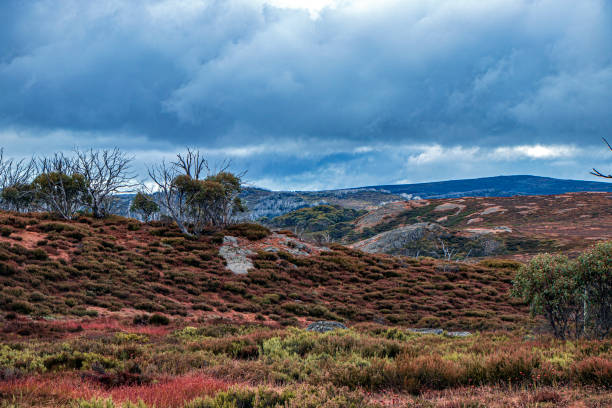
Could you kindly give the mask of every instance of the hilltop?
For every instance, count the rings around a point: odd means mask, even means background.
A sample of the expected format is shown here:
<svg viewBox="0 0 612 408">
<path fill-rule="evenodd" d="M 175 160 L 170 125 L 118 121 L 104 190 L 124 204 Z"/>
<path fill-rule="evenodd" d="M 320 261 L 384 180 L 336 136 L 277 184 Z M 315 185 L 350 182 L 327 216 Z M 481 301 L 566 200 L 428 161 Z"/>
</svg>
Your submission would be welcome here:
<svg viewBox="0 0 612 408">
<path fill-rule="evenodd" d="M 470 179 L 450 180 L 435 182 L 393 185 L 383 185 L 364 188 L 373 188 L 379 191 L 383 190 L 393 194 L 410 194 L 424 198 L 447 198 L 470 197 L 507 197 L 519 195 L 550 195 L 574 192 L 612 192 L 612 183 L 580 180 L 570 180 L 528 175 L 510 175 Z"/>
</svg>

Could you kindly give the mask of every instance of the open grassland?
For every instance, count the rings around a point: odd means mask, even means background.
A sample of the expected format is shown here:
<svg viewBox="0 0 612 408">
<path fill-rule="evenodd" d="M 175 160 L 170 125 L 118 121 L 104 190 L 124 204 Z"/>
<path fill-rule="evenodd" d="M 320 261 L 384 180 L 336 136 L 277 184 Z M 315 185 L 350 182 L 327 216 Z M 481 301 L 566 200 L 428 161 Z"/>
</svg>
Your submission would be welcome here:
<svg viewBox="0 0 612 408">
<path fill-rule="evenodd" d="M 6 407 L 63 406 L 98 407 L 114 406 L 91 403 L 94 399 L 112 399 L 117 406 L 130 401 L 158 407 L 251 407 L 286 406 L 295 407 L 458 406 L 493 406 L 485 402 L 514 401 L 512 406 L 562 406 L 580 400 L 594 407 L 612 403 L 612 341 L 558 341 L 545 336 L 536 337 L 504 332 L 478 333 L 466 338 L 413 334 L 402 329 L 372 324 L 359 324 L 350 329 L 323 334 L 313 333 L 294 328 L 279 329 L 258 325 L 236 325 L 219 322 L 184 326 L 184 322 L 176 321 L 160 330 L 143 331 L 141 327 L 124 321 L 120 331 L 114 324 L 90 323 L 58 332 L 55 339 L 6 340 L 0 348 L 0 362 L 4 379 L 0 384 L 0 394 Z M 245 400 L 233 405 L 225 400 Z"/>
</svg>

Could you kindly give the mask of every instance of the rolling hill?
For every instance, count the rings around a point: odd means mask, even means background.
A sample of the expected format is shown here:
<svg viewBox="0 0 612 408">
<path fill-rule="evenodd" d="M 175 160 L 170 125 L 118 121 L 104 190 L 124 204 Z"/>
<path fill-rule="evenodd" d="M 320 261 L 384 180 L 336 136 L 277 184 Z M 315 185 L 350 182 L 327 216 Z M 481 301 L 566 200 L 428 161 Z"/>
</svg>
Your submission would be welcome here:
<svg viewBox="0 0 612 408">
<path fill-rule="evenodd" d="M 444 257 L 443 245 L 453 250 L 454 259 L 493 256 L 523 259 L 537 252 L 559 252 L 576 253 L 596 241 L 612 239 L 612 197 L 607 193 L 567 193 L 558 195 L 500 197 L 474 197 L 397 201 L 359 211 L 328 205 L 305 208 L 268 220 L 268 226 L 293 229 L 305 239 L 321 242 L 340 242 L 365 251 L 409 256 L 424 255 L 440 258 Z"/>
<path fill-rule="evenodd" d="M 369 254 L 338 245 L 327 248 L 303 244 L 290 236 L 269 232 L 261 226 L 250 224 L 211 234 L 199 240 L 185 239 L 176 228 L 158 223 L 148 225 L 119 217 L 101 221 L 85 217 L 72 222 L 50 220 L 43 214 L 20 214 L 2 213 L 0 217 L 2 232 L 0 239 L 0 310 L 29 316 L 50 317 L 106 316 L 161 312 L 171 316 L 189 316 L 193 318 L 205 315 L 241 321 L 253 321 L 281 325 L 299 325 L 322 318 L 349 322 L 382 321 L 403 325 L 434 324 L 450 329 L 509 327 L 526 319 L 525 309 L 508 299 L 508 289 L 516 263 L 501 263 L 498 269 L 495 263 L 442 267 L 433 259 L 394 258 L 386 255 Z M 223 236 L 233 236 L 253 266 L 242 274 L 232 273 L 226 266 L 228 261 L 221 256 L 220 249 L 227 241 Z"/>
</svg>

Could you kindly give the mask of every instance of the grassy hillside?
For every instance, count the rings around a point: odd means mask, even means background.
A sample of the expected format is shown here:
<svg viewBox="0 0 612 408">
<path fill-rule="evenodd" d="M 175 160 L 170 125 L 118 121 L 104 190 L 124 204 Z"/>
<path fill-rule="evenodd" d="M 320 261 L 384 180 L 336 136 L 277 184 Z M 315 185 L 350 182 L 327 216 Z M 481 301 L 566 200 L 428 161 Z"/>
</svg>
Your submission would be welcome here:
<svg viewBox="0 0 612 408">
<path fill-rule="evenodd" d="M 260 251 L 253 257 L 254 267 L 247 275 L 234 275 L 226 269 L 217 252 L 223 235 L 249 234 L 249 229 L 215 232 L 198 241 L 184 238 L 175 228 L 158 224 L 146 225 L 118 217 L 102 221 L 85 217 L 73 222 L 58 222 L 41 215 L 4 214 L 0 216 L 3 234 L 0 238 L 1 285 L 0 310 L 38 317 L 148 313 L 159 312 L 174 316 L 195 316 L 210 314 L 237 319 L 295 325 L 305 321 L 326 318 L 352 322 L 377 320 L 406 325 L 440 325 L 448 329 L 507 328 L 525 320 L 524 309 L 507 298 L 514 264 L 460 265 L 444 266 L 431 259 L 394 258 L 382 255 L 369 255 L 341 246 L 310 256 L 294 256 L 287 252 L 272 253 Z"/>
<path fill-rule="evenodd" d="M 356 210 L 339 206 L 323 205 L 304 208 L 273 218 L 266 223 L 272 227 L 299 231 L 301 236 L 306 239 L 322 241 L 328 240 L 337 241 L 341 240 L 352 231 L 353 227 L 352 221 L 368 212 L 364 210 Z"/>
</svg>

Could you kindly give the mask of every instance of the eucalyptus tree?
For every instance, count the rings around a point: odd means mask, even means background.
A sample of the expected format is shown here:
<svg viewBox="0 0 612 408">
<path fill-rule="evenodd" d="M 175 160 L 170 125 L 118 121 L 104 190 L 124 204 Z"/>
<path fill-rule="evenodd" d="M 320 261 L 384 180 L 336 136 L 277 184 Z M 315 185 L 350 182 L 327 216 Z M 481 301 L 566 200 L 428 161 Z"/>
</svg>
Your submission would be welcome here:
<svg viewBox="0 0 612 408">
<path fill-rule="evenodd" d="M 241 188 L 241 175 L 229 172 L 229 162 L 225 162 L 219 170 L 215 171 L 211 169 L 207 161 L 199 150 L 187 149 L 186 153 L 177 155 L 177 160 L 173 162 L 164 161 L 148 168 L 148 173 L 155 187 L 152 195 L 163 212 L 173 220 L 184 234 L 198 237 L 207 226 L 219 227 L 227 225 L 232 222 L 236 214 L 245 210 L 239 195 Z"/>
</svg>

